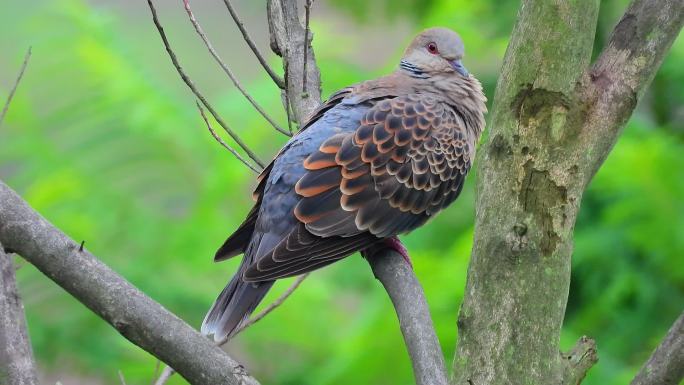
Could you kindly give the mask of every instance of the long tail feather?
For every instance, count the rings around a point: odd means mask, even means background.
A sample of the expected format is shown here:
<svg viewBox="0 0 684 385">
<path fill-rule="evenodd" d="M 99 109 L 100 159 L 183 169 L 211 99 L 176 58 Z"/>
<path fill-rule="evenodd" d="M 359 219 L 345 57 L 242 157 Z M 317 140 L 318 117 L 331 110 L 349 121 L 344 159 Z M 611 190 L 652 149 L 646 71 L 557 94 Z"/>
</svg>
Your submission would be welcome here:
<svg viewBox="0 0 684 385">
<path fill-rule="evenodd" d="M 201 329 L 202 334 L 207 335 L 213 335 L 215 341 L 221 341 L 232 336 L 249 317 L 254 310 L 264 297 L 273 284 L 273 281 L 257 282 L 245 282 L 242 278 L 246 265 L 244 260 L 238 271 L 220 294 L 207 314 L 203 322 Z"/>
</svg>

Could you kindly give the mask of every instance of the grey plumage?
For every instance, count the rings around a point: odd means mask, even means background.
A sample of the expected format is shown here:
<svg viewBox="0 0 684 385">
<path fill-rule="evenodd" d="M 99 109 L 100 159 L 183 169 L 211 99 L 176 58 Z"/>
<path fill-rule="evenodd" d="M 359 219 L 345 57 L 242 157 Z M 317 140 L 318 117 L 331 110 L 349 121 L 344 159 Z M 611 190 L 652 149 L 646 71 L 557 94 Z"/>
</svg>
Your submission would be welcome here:
<svg viewBox="0 0 684 385">
<path fill-rule="evenodd" d="M 246 320 L 276 279 L 297 275 L 322 267 L 393 236 L 413 230 L 452 202 L 459 194 L 474 157 L 475 147 L 484 125 L 485 100 L 480 83 L 462 67 L 463 44 L 457 34 L 447 29 L 433 28 L 418 35 L 406 51 L 398 70 L 387 76 L 348 87 L 336 93 L 312 115 L 297 135 L 291 138 L 259 178 L 259 184 L 255 192 L 256 204 L 243 223 L 218 251 L 215 260 L 223 260 L 244 252 L 240 268 L 213 305 L 202 324 L 202 332 L 220 340 L 231 335 Z"/>
</svg>

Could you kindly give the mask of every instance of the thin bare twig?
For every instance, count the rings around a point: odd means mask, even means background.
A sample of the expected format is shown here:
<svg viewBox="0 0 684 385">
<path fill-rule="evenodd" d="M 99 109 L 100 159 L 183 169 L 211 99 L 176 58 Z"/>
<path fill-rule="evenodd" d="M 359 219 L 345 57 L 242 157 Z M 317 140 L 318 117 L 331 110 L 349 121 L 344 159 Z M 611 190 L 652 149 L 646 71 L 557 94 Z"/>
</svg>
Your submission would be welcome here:
<svg viewBox="0 0 684 385">
<path fill-rule="evenodd" d="M 209 111 L 219 124 L 247 155 L 256 163 L 263 168 L 264 164 L 256 155 L 241 139 L 223 120 L 196 87 L 191 79 L 187 75 L 182 68 L 174 52 L 171 47 L 163 28 L 158 18 L 156 10 L 151 0 L 146 0 L 151 11 L 153 22 L 161 38 L 167 52 L 175 68 L 182 79 L 194 94 Z"/>
<path fill-rule="evenodd" d="M 155 385 L 162 385 L 166 384 L 166 383 L 175 372 L 175 370 L 169 366 L 166 366 L 157 380 L 154 384 Z"/>
<path fill-rule="evenodd" d="M 118 370 L 118 373 L 119 379 L 122 385 L 127 385 L 122 371 L 120 370 Z"/>
<path fill-rule="evenodd" d="M 305 31 L 303 47 L 304 47 L 303 60 L 302 93 L 308 96 L 307 91 L 307 70 L 308 56 L 307 58 L 309 44 L 308 43 L 310 31 L 310 10 L 313 0 L 306 0 L 305 7 Z"/>
<path fill-rule="evenodd" d="M 223 0 L 232 18 L 236 24 L 241 33 L 245 41 L 251 49 L 264 69 L 280 89 L 285 89 L 285 81 L 270 68 L 267 63 L 265 59 L 252 40 L 245 28 L 241 20 L 232 6 L 231 2 L 228 0 Z"/>
<path fill-rule="evenodd" d="M 290 135 L 293 135 L 292 125 L 292 121 L 290 111 L 289 99 L 286 92 L 283 90 L 281 90 L 281 101 L 285 110 L 286 110 L 287 120 L 287 124 Z"/>
<path fill-rule="evenodd" d="M 309 272 L 298 277 L 287 290 L 282 293 L 276 300 L 265 308 L 259 313 L 251 318 L 234 333 L 233 337 L 262 319 L 279 306 L 294 292 L 309 275 Z M 166 366 L 157 380 L 153 385 L 164 385 L 175 372 L 173 368 Z M 216 343 L 217 346 L 223 346 L 229 339 L 227 338 Z"/>
<path fill-rule="evenodd" d="M 307 273 L 297 277 L 297 278 L 286 291 L 281 294 L 276 300 L 265 308 L 259 313 L 255 316 L 252 317 L 235 332 L 235 334 L 240 333 L 246 329 L 262 319 L 279 306 L 299 287 L 304 280 L 308 277 L 309 273 Z M 228 340 L 224 340 L 217 345 L 221 346 Z"/>
<path fill-rule="evenodd" d="M 184 6 L 191 23 L 199 36 L 209 51 L 211 55 L 227 75 L 235 86 L 252 105 L 277 131 L 291 137 L 291 133 L 280 127 L 252 97 L 243 87 L 235 75 L 220 57 L 209 40 L 195 16 L 190 6 L 189 0 L 183 0 Z"/>
<path fill-rule="evenodd" d="M 1 126 L 10 104 L 27 67 L 28 63 L 32 53 L 32 49 L 33 48 L 29 47 L 25 55 L 19 72 L 17 77 L 0 114 L 0 126 Z"/>
<path fill-rule="evenodd" d="M 158 359 L 156 360 L 155 369 L 152 378 L 151 385 L 155 385 L 156 384 L 156 380 L 158 377 L 160 369 L 161 363 L 162 362 Z"/>
<path fill-rule="evenodd" d="M 221 137 L 214 131 L 205 114 L 204 111 L 199 102 L 195 102 L 199 110 L 200 114 L 204 121 L 209 131 L 215 140 L 237 158 L 241 162 L 251 170 L 258 174 L 262 171 L 252 165 L 238 153 L 238 152 L 223 141 Z"/>
</svg>

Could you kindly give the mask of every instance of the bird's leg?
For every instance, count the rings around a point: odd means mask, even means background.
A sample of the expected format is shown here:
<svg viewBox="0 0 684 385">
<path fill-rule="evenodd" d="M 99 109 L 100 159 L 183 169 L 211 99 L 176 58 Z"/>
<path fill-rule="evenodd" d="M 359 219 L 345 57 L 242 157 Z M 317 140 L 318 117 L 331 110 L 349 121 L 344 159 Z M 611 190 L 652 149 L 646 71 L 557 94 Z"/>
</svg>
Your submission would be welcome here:
<svg viewBox="0 0 684 385">
<path fill-rule="evenodd" d="M 407 248 L 403 244 L 398 237 L 394 236 L 384 240 L 383 243 L 389 248 L 395 251 L 402 256 L 405 261 L 412 267 L 413 267 Z"/>
<path fill-rule="evenodd" d="M 372 246 L 360 252 L 366 258 L 370 257 L 379 252 L 383 250 L 388 248 L 396 252 L 401 255 L 404 260 L 409 264 L 409 266 L 413 267 L 411 260 L 408 253 L 407 249 L 396 236 L 392 236 L 394 237 L 387 238 Z"/>
</svg>

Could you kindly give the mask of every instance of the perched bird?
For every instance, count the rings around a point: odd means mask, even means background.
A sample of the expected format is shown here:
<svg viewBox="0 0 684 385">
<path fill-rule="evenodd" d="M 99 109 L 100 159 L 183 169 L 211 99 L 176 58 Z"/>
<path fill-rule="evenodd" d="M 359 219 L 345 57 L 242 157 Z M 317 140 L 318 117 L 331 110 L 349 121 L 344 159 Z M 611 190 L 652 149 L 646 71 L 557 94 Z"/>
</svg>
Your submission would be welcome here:
<svg viewBox="0 0 684 385">
<path fill-rule="evenodd" d="M 461 61 L 465 46 L 457 33 L 445 28 L 430 28 L 416 36 L 406 50 L 396 71 L 386 76 L 347 87 L 335 93 L 313 113 L 295 136 L 291 138 L 261 174 L 254 195 L 256 202 L 244 221 L 216 253 L 215 261 L 221 261 L 240 254 L 245 254 L 238 271 L 221 293 L 204 319 L 201 332 L 219 341 L 230 337 L 247 319 L 277 279 L 297 275 L 323 267 L 359 251 L 363 251 L 382 243 L 397 250 L 408 260 L 408 255 L 396 236 L 419 227 L 457 198 L 474 158 L 476 144 L 484 127 L 485 98 L 478 80 L 468 73 Z"/>
</svg>

